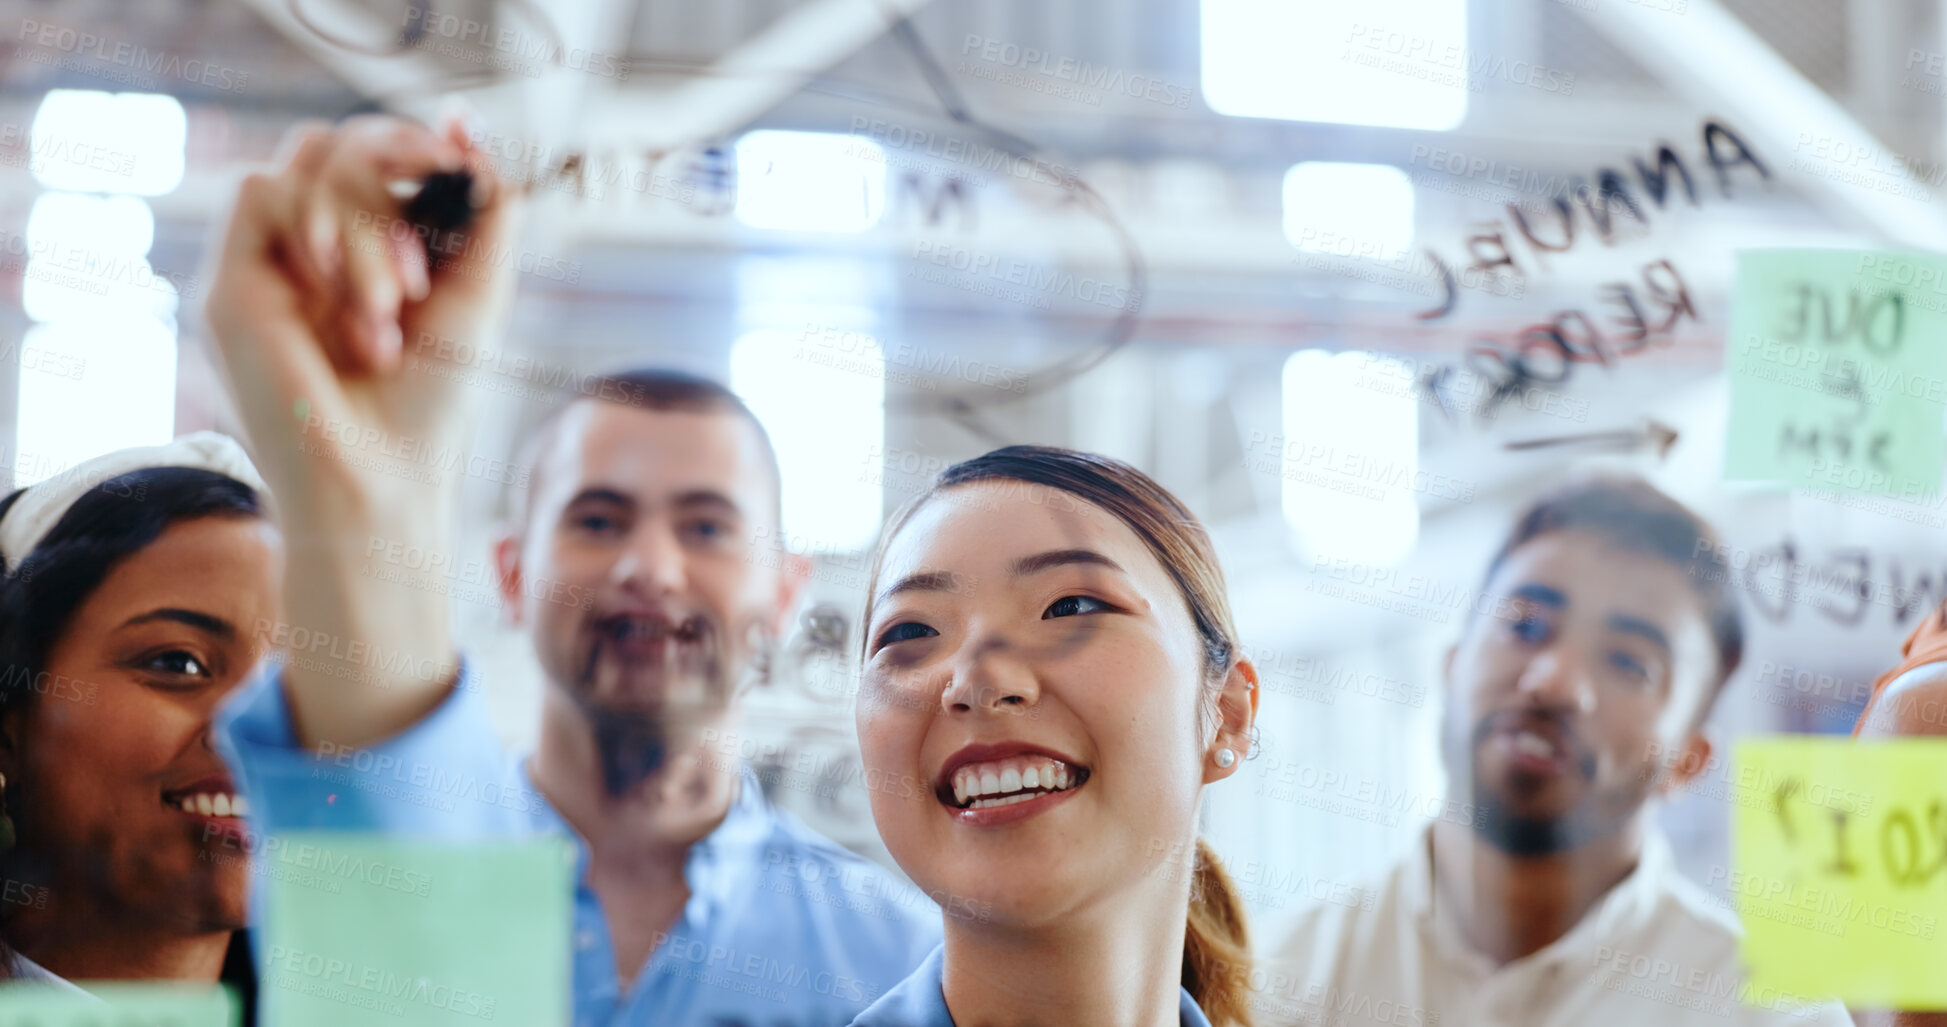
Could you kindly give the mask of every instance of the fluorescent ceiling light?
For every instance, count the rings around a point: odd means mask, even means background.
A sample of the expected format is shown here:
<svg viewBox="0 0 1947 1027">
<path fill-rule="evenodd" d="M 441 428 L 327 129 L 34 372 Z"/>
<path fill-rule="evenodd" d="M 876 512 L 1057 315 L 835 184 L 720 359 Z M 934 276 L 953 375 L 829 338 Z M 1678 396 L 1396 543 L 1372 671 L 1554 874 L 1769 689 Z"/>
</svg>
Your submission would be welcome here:
<svg viewBox="0 0 1947 1027">
<path fill-rule="evenodd" d="M 161 94 L 58 89 L 47 92 L 36 114 L 30 132 L 32 171 L 43 186 L 70 191 L 159 195 L 177 188 L 184 176 L 187 130 L 185 110 L 174 97 Z"/>
<path fill-rule="evenodd" d="M 36 197 L 27 221 L 27 238 L 30 249 L 39 252 L 52 248 L 72 248 L 106 256 L 145 256 L 154 242 L 155 217 L 146 202 L 138 197 L 125 195 L 103 196 L 66 192 L 45 192 Z"/>
<path fill-rule="evenodd" d="M 1390 165 L 1324 162 L 1303 162 L 1288 169 L 1283 182 L 1283 224 L 1286 237 L 1301 250 L 1383 261 L 1397 260 L 1411 250 L 1414 238 L 1414 192 L 1410 178 L 1400 169 Z"/>
<path fill-rule="evenodd" d="M 885 212 L 887 175 L 884 152 L 878 143 L 849 134 L 764 130 L 746 133 L 736 141 L 736 218 L 754 228 L 795 231 L 861 232 L 875 225 Z"/>
<path fill-rule="evenodd" d="M 34 326 L 26 333 L 22 346 L 43 353 L 52 366 L 75 369 L 70 374 L 24 374 L 20 376 L 14 485 L 18 488 L 48 477 L 88 459 L 125 447 L 164 444 L 173 437 L 177 365 L 177 340 L 174 330 L 148 317 L 132 316 Z"/>
<path fill-rule="evenodd" d="M 1391 387 L 1401 381 L 1402 367 L 1377 367 L 1394 359 L 1356 351 L 1334 353 L 1317 349 L 1299 351 L 1287 360 L 1283 372 L 1283 430 L 1278 463 L 1282 470 L 1282 508 L 1304 553 L 1382 566 L 1395 564 L 1409 556 L 1418 537 L 1418 405 L 1411 391 Z"/>
<path fill-rule="evenodd" d="M 885 427 L 885 363 L 880 343 L 861 332 L 843 333 L 843 346 L 806 343 L 804 333 L 764 330 L 744 333 L 733 345 L 730 357 L 731 386 L 764 425 L 780 461 L 783 492 L 783 529 L 794 551 L 810 554 L 860 552 L 873 545 L 883 510 L 883 483 L 872 459 L 883 450 Z"/>
<path fill-rule="evenodd" d="M 1211 108 L 1226 115 L 1446 131 L 1459 126 L 1468 106 L 1467 5 L 1465 0 L 1361 0 L 1357 3 L 1329 3 L 1318 0 L 1201 0 L 1201 57 L 1203 93 Z"/>
</svg>

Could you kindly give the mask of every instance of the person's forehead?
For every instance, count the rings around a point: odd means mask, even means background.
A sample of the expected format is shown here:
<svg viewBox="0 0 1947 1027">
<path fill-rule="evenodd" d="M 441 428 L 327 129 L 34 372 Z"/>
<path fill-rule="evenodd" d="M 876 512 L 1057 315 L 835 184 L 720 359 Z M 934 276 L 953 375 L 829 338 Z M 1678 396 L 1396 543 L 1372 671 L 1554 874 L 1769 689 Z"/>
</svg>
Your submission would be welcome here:
<svg viewBox="0 0 1947 1027">
<path fill-rule="evenodd" d="M 1707 616 L 1702 602 L 1685 570 L 1656 555 L 1620 546 L 1592 533 L 1572 529 L 1545 533 L 1521 544 L 1509 553 L 1490 584 L 1490 592 L 1503 596 L 1526 585 L 1542 585 L 1564 596 L 1569 611 L 1601 616 L 1622 615 L 1673 628 L 1691 620 L 1702 626 Z"/>
<path fill-rule="evenodd" d="M 662 410 L 589 400 L 575 403 L 563 413 L 551 451 L 543 456 L 546 466 L 536 469 L 555 491 L 569 497 L 585 487 L 600 485 L 643 495 L 711 489 L 761 508 L 771 497 L 769 458 L 758 429 L 742 414 L 726 408 Z"/>
<path fill-rule="evenodd" d="M 980 481 L 944 489 L 923 503 L 890 542 L 881 568 L 882 584 L 919 571 L 946 571 L 1003 576 L 1018 557 L 1068 549 L 1089 549 L 1112 558 L 1133 576 L 1167 582 L 1159 565 L 1137 534 L 1118 517 L 1068 492 L 1014 481 Z"/>
<path fill-rule="evenodd" d="M 88 605 L 104 612 L 169 605 L 216 610 L 261 597 L 248 586 L 253 582 L 269 582 L 280 556 L 281 543 L 276 528 L 262 518 L 211 516 L 172 523 L 148 545 L 120 560 L 90 597 Z"/>
</svg>

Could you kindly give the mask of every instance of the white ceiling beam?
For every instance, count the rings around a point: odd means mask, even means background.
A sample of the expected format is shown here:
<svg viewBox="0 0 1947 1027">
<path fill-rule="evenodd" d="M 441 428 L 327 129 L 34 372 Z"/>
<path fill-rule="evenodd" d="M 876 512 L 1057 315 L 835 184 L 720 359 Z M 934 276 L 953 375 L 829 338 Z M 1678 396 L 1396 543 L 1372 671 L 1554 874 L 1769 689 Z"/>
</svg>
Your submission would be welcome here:
<svg viewBox="0 0 1947 1027">
<path fill-rule="evenodd" d="M 734 132 L 758 118 L 800 90 L 809 81 L 852 55 L 931 0 L 811 0 L 794 8 L 717 60 L 711 67 L 669 88 L 638 86 L 607 91 L 606 102 L 589 117 L 584 125 L 591 145 L 633 152 L 663 152 Z"/>
<path fill-rule="evenodd" d="M 637 8 L 635 0 L 554 0 L 544 6 L 558 36 L 565 65 L 533 79 L 523 94 L 524 139 L 554 149 L 582 136 L 582 121 L 588 111 L 599 107 L 607 95 L 622 89 L 627 80 L 609 75 L 611 67 L 626 76 L 633 71 L 626 63 L 631 46 L 631 32 Z"/>
<path fill-rule="evenodd" d="M 1947 203 L 1933 203 L 1935 191 L 1926 181 L 1818 156 L 1818 145 L 1845 147 L 1848 155 L 1869 152 L 1880 167 L 1889 167 L 1896 153 L 1716 0 L 1692 0 L 1681 15 L 1648 4 L 1610 3 L 1572 7 L 1634 59 L 1709 112 L 1727 118 L 1779 178 L 1846 223 L 1859 224 L 1895 244 L 1936 249 L 1947 236 Z M 1887 192 L 1894 188 L 1918 190 L 1925 199 Z"/>
<path fill-rule="evenodd" d="M 324 37 L 312 25 L 338 39 L 357 40 L 376 48 L 396 44 L 406 25 L 388 20 L 370 8 L 345 0 L 299 0 L 310 26 L 293 14 L 289 0 L 242 0 L 243 4 L 358 93 L 390 110 L 432 124 L 445 112 L 449 97 L 462 97 L 490 123 L 552 125 L 565 120 L 559 107 L 548 109 L 545 117 L 522 117 L 545 100 L 547 88 L 574 89 L 585 74 L 560 68 L 537 77 L 511 72 L 495 81 L 469 74 L 467 65 L 447 64 L 407 47 L 396 52 L 363 53 Z M 589 34 L 606 25 L 629 0 L 564 0 L 545 9 L 564 46 L 579 45 L 590 48 Z M 505 25 L 529 34 L 525 42 L 539 41 L 546 28 L 510 15 Z M 475 40 L 454 40 L 455 44 L 492 56 L 494 49 Z M 543 60 L 528 57 L 529 47 L 508 58 L 541 68 Z M 626 53 L 625 39 L 611 48 Z"/>
<path fill-rule="evenodd" d="M 416 99 L 425 85 L 451 75 L 438 61 L 408 50 L 398 54 L 382 56 L 355 52 L 321 36 L 292 13 L 288 0 L 243 0 L 243 5 L 333 73 L 351 89 L 370 99 L 388 101 L 392 108 L 427 120 L 437 114 L 438 97 L 429 97 L 422 103 Z M 304 14 L 323 29 L 349 39 L 377 41 L 398 38 L 402 26 L 389 25 L 373 11 L 333 0 L 302 0 Z"/>
</svg>

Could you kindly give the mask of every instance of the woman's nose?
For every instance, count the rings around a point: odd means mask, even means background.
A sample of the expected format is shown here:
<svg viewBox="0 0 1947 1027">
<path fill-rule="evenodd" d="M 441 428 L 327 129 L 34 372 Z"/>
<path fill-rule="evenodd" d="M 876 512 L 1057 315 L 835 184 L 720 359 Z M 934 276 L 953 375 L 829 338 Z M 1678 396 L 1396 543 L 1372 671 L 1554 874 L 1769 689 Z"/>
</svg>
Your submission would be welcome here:
<svg viewBox="0 0 1947 1027">
<path fill-rule="evenodd" d="M 964 713 L 979 710 L 1007 711 L 1029 708 L 1038 702 L 1040 689 L 1032 667 L 1019 647 L 1002 636 L 994 635 L 980 639 L 957 667 L 952 680 L 942 694 L 942 706 L 948 713 Z"/>
</svg>

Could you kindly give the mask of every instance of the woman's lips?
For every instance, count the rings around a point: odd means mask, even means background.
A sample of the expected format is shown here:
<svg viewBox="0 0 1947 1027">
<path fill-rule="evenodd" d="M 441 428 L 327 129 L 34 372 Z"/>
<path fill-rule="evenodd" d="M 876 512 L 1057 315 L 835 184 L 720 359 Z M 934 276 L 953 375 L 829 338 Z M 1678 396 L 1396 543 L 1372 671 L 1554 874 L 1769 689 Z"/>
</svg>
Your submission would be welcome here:
<svg viewBox="0 0 1947 1027">
<path fill-rule="evenodd" d="M 955 807 L 986 805 L 1031 796 L 1037 791 L 1054 792 L 1079 784 L 1086 775 L 1086 770 L 1069 762 L 1039 753 L 1023 753 L 1004 757 L 962 762 L 946 775 L 941 788 L 942 793 L 951 792 Z"/>
<path fill-rule="evenodd" d="M 961 762 L 946 774 L 935 795 L 959 822 L 976 826 L 988 826 L 1015 822 L 1054 807 L 1084 785 L 1091 774 L 1087 768 L 1036 752 L 1025 752 L 994 758 Z"/>
<path fill-rule="evenodd" d="M 1045 812 L 1067 801 L 1077 793 L 1087 781 L 1085 776 L 1081 781 L 1061 790 L 1050 792 L 1040 792 L 1018 800 L 980 808 L 958 808 L 948 805 L 949 813 L 957 823 L 974 827 L 996 827 L 1018 822 Z"/>
<path fill-rule="evenodd" d="M 198 791 L 179 793 L 166 793 L 163 797 L 164 804 L 186 813 L 215 818 L 242 818 L 248 816 L 248 804 L 246 798 L 233 792 L 223 791 Z"/>
<path fill-rule="evenodd" d="M 233 841 L 248 839 L 247 826 L 248 803 L 246 798 L 231 791 L 198 789 L 164 793 L 161 800 L 165 806 L 189 818 L 199 829 L 199 840 L 207 841 L 217 838 Z"/>
</svg>

